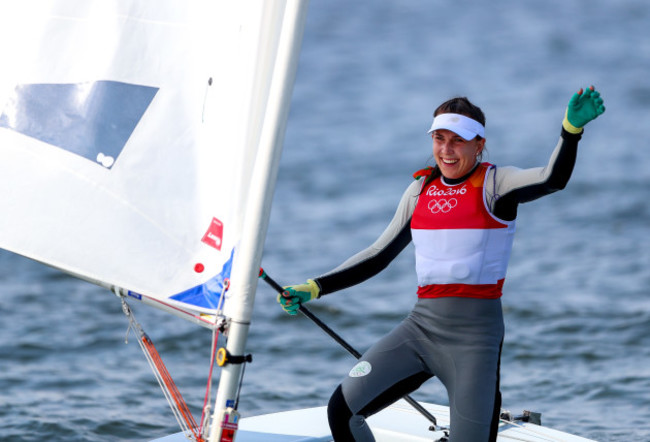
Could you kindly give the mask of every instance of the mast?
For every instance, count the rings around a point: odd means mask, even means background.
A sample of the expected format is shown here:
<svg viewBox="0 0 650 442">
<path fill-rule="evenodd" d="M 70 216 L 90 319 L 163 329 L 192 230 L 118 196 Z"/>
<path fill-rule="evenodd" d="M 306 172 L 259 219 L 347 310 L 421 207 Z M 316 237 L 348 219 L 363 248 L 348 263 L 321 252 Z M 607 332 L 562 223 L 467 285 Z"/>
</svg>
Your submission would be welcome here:
<svg viewBox="0 0 650 442">
<path fill-rule="evenodd" d="M 226 349 L 229 354 L 237 356 L 244 353 L 252 314 L 263 247 L 267 230 L 272 201 L 288 115 L 307 9 L 308 0 L 275 0 L 264 2 L 263 30 L 272 25 L 272 21 L 279 19 L 282 27 L 279 37 L 276 60 L 272 70 L 272 84 L 266 109 L 258 153 L 252 176 L 241 243 L 236 253 L 231 276 L 231 299 L 226 304 L 225 315 L 231 319 Z M 242 364 L 226 364 L 222 369 L 212 420 L 209 442 L 217 442 L 222 440 L 221 422 L 227 409 L 234 406 L 242 368 Z M 260 45 L 260 55 L 268 50 L 265 44 Z M 266 41 L 267 36 L 262 32 L 261 38 Z"/>
</svg>

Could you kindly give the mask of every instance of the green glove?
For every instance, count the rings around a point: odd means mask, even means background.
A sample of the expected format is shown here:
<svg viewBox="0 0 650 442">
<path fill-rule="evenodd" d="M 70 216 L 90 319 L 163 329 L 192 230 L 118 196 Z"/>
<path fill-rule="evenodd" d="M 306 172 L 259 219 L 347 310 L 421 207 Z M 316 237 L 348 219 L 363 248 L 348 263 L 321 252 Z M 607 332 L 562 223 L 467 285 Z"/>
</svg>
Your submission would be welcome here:
<svg viewBox="0 0 650 442">
<path fill-rule="evenodd" d="M 316 282 L 310 279 L 306 281 L 308 283 L 284 287 L 285 291 L 284 293 L 278 295 L 277 300 L 282 306 L 282 307 L 289 315 L 296 315 L 300 305 L 318 297 L 320 293 L 320 288 Z"/>
<path fill-rule="evenodd" d="M 577 93 L 573 95 L 569 102 L 563 122 L 564 129 L 571 133 L 577 134 L 582 132 L 582 128 L 589 122 L 595 119 L 605 111 L 603 99 L 600 97 L 600 93 L 595 90 L 594 86 L 590 86 L 584 93 L 582 87 Z"/>
</svg>

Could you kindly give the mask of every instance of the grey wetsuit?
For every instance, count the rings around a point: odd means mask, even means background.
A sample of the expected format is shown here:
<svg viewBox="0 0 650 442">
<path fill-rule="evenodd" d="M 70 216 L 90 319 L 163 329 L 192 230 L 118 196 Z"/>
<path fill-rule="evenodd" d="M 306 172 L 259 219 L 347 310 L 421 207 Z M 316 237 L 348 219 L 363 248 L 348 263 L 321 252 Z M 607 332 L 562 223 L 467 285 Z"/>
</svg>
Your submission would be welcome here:
<svg viewBox="0 0 650 442">
<path fill-rule="evenodd" d="M 450 441 L 457 442 L 495 441 L 501 400 L 499 389 L 499 367 L 504 328 L 500 299 L 484 299 L 460 297 L 420 298 L 406 319 L 366 352 L 337 389 L 330 400 L 328 413 L 333 436 L 338 441 L 375 441 L 364 419 L 379 411 L 401 397 L 415 390 L 428 379 L 436 375 L 448 390 L 451 416 Z M 562 135 L 546 167 L 527 169 L 500 167 L 489 170 L 485 191 L 489 209 L 499 219 L 512 220 L 516 218 L 518 204 L 530 201 L 564 188 L 570 177 L 575 161 L 580 135 L 574 135 L 562 130 Z M 389 226 L 371 246 L 350 258 L 337 268 L 315 279 L 323 295 L 357 284 L 380 272 L 411 240 L 410 222 L 422 184 L 414 181 L 407 189 Z"/>
</svg>

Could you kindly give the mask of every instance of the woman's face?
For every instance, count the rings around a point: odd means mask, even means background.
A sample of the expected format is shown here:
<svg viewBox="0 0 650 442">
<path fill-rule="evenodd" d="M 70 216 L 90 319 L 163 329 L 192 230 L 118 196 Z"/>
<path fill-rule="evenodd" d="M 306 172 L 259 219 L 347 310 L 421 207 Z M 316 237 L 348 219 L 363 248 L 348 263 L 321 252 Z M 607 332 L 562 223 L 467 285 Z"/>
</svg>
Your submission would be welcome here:
<svg viewBox="0 0 650 442">
<path fill-rule="evenodd" d="M 470 172 L 477 160 L 477 156 L 482 150 L 485 143 L 485 138 L 471 140 L 467 141 L 452 131 L 444 129 L 439 129 L 432 132 L 434 158 L 443 176 L 447 178 L 454 179 L 460 178 Z"/>
</svg>

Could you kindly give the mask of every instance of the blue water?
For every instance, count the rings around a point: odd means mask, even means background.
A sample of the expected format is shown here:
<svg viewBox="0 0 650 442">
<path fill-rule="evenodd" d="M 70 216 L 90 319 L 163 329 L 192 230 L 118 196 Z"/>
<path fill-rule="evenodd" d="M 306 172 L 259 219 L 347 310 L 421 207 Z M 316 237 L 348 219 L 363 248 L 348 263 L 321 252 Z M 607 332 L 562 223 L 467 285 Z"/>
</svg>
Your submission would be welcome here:
<svg viewBox="0 0 650 442">
<path fill-rule="evenodd" d="M 466 95 L 486 112 L 488 161 L 527 168 L 545 163 L 557 140 L 566 102 L 577 89 L 594 83 L 606 100 L 607 112 L 586 128 L 573 178 L 564 191 L 520 208 L 517 237 L 503 297 L 507 331 L 502 360 L 503 406 L 517 413 L 525 408 L 541 412 L 544 424 L 601 441 L 650 441 L 650 157 L 646 146 L 650 120 L 650 4 L 646 0 L 538 1 L 374 1 L 312 0 L 263 263 L 268 272 L 283 284 L 297 283 L 328 270 L 373 241 L 388 222 L 412 172 L 430 162 L 431 144 L 426 134 L 434 107 L 453 95 Z M 149 440 L 179 430 L 136 342 L 124 345 L 127 323 L 113 294 L 9 253 L 0 252 L 0 440 L 98 441 Z M 255 361 L 248 367 L 240 408 L 245 416 L 324 403 L 353 363 L 353 359 L 304 317 L 289 317 L 280 310 L 270 289 L 260 286 L 249 343 Z M 379 276 L 359 286 L 311 303 L 312 311 L 362 351 L 402 320 L 416 300 L 414 266 L 411 246 Z M 202 403 L 208 367 L 209 332 L 156 310 L 137 304 L 132 307 L 161 352 L 187 401 L 196 410 Z M 430 381 L 414 397 L 444 404 L 447 396 L 438 381 Z"/>
</svg>

